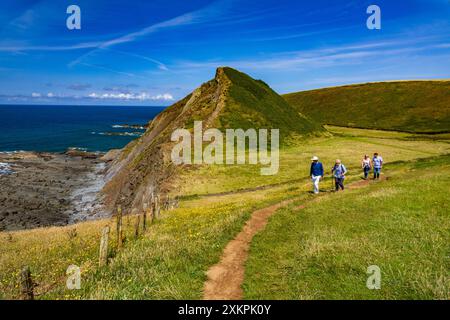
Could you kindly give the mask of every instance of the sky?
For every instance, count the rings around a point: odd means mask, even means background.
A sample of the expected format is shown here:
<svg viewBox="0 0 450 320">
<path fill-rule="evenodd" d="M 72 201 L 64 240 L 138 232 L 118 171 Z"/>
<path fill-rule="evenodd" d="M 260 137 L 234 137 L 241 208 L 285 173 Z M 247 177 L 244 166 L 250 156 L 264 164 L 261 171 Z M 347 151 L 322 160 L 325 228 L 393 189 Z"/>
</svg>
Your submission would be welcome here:
<svg viewBox="0 0 450 320">
<path fill-rule="evenodd" d="M 395 80 L 450 78 L 450 0 L 332 0 L 296 1 L 286 0 L 218 0 L 214 1 L 194 0 L 0 0 L 0 104 L 41 104 L 138 105 L 151 106 L 170 105 L 188 94 L 202 83 L 214 77 L 216 67 L 230 66 L 266 82 L 279 93 L 284 93 L 354 83 Z M 381 10 L 381 29 L 367 29 L 366 21 L 370 15 L 366 11 L 369 5 L 377 5 Z M 70 15 L 66 12 L 70 4 L 80 7 L 81 29 L 68 29 L 66 21 Z"/>
</svg>

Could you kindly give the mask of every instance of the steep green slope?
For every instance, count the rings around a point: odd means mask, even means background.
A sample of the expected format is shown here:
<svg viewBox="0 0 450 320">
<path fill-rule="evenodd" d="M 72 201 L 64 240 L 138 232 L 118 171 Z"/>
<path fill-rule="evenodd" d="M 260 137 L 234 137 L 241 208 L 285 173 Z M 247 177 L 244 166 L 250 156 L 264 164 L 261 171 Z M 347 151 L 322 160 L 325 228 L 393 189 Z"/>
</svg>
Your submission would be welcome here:
<svg viewBox="0 0 450 320">
<path fill-rule="evenodd" d="M 276 128 L 280 129 L 280 135 L 285 137 L 295 133 L 302 135 L 303 134 L 323 130 L 321 126 L 311 121 L 297 111 L 291 106 L 279 95 L 270 88 L 267 84 L 260 80 L 255 80 L 245 74 L 231 68 L 225 67 L 223 70 L 226 76 L 230 81 L 229 93 L 226 105 L 221 116 L 219 117 L 222 127 L 231 128 Z"/>
<path fill-rule="evenodd" d="M 370 83 L 328 88 L 287 94 L 282 97 L 300 112 L 323 124 L 378 129 L 403 131 L 421 133 L 450 132 L 450 81 L 404 81 L 402 82 L 392 82 Z"/>
</svg>

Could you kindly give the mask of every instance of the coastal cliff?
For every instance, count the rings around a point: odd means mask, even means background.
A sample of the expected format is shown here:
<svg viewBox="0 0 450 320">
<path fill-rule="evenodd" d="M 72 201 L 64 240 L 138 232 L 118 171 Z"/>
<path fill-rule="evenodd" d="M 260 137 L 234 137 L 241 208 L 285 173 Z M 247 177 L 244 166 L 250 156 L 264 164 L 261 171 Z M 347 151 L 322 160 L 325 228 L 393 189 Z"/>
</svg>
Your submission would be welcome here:
<svg viewBox="0 0 450 320">
<path fill-rule="evenodd" d="M 195 121 L 203 120 L 203 129 L 214 128 L 222 129 L 226 128 L 245 129 L 275 128 L 280 129 L 280 137 L 282 142 L 294 136 L 321 133 L 324 129 L 301 114 L 290 106 L 286 101 L 261 80 L 254 80 L 250 76 L 228 67 L 217 68 L 215 78 L 203 84 L 186 97 L 169 107 L 158 115 L 152 120 L 143 136 L 131 142 L 116 155 L 107 173 L 107 182 L 102 191 L 107 205 L 112 210 L 115 206 L 120 205 L 126 210 L 141 207 L 143 202 L 149 202 L 152 192 L 162 194 L 170 193 L 178 172 L 184 169 L 192 169 L 192 165 L 176 166 L 172 164 L 170 156 L 172 148 L 175 143 L 171 141 L 171 135 L 174 130 L 182 128 L 192 130 Z"/>
</svg>

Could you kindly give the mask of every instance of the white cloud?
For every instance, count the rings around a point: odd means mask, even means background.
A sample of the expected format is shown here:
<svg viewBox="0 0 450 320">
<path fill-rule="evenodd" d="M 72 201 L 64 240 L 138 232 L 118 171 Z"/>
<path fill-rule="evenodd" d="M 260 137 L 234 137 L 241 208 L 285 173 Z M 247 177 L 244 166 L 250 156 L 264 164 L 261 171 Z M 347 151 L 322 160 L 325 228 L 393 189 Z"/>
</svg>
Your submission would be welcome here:
<svg viewBox="0 0 450 320">
<path fill-rule="evenodd" d="M 85 99 L 90 100 L 94 99 L 95 100 L 138 101 L 163 101 L 167 102 L 175 100 L 174 99 L 173 95 L 169 93 L 158 94 L 152 95 L 150 93 L 146 92 L 133 93 L 129 92 L 121 92 L 103 93 L 91 92 L 90 94 L 84 95 L 58 94 L 59 93 L 48 92 L 47 94 L 43 93 L 33 92 L 31 94 L 31 99 L 41 100 L 43 101 L 51 99 L 61 99 L 65 100 L 70 99 L 81 100 Z M 15 99 L 23 99 L 27 100 L 30 96 L 22 95 L 0 95 L 0 98 Z"/>
<path fill-rule="evenodd" d="M 88 95 L 89 98 L 94 99 L 100 99 L 123 100 L 133 100 L 146 101 L 150 100 L 155 101 L 155 100 L 170 101 L 174 100 L 173 96 L 168 93 L 155 95 L 151 95 L 145 92 L 139 93 L 97 93 L 93 92 Z"/>
</svg>

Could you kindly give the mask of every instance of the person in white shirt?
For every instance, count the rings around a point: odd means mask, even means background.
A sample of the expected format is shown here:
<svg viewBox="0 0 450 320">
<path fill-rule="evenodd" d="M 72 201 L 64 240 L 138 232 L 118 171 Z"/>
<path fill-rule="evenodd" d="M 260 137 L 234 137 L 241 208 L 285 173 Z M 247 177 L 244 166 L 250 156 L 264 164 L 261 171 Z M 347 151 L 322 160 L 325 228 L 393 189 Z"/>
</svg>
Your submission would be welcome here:
<svg viewBox="0 0 450 320">
<path fill-rule="evenodd" d="M 364 157 L 362 160 L 361 164 L 363 171 L 364 175 L 364 179 L 367 180 L 368 178 L 369 173 L 372 167 L 372 163 L 371 160 L 368 155 L 364 155 Z"/>
<path fill-rule="evenodd" d="M 379 179 L 381 171 L 383 164 L 383 158 L 376 153 L 374 153 L 374 156 L 372 160 L 374 172 L 374 180 L 377 179 Z"/>
</svg>

